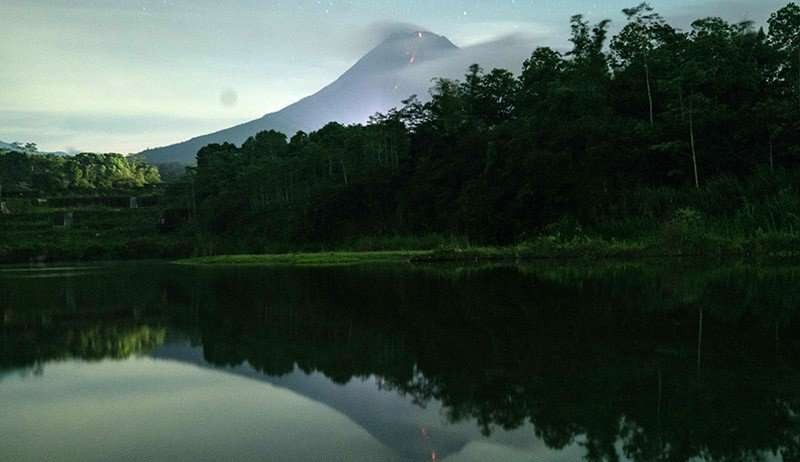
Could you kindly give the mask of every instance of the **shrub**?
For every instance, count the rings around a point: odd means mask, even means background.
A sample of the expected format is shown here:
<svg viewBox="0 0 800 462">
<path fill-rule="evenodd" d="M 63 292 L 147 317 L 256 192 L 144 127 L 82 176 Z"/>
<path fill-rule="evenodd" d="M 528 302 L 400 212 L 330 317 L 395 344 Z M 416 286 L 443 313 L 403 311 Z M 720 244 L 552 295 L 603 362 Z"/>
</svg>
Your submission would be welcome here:
<svg viewBox="0 0 800 462">
<path fill-rule="evenodd" d="M 703 231 L 704 218 L 701 212 L 693 208 L 687 207 L 676 210 L 670 220 L 664 224 L 662 233 L 663 243 L 667 246 L 667 250 L 676 250 L 680 253 L 694 253 L 698 246 L 702 246 L 702 242 L 705 238 Z"/>
</svg>

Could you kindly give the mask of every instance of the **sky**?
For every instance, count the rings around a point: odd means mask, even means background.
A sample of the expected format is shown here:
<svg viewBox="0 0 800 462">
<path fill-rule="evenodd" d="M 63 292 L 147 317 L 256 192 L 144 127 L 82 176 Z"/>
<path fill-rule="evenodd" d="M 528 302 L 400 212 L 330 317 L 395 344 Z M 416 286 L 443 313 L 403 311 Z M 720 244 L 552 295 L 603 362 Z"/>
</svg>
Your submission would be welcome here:
<svg viewBox="0 0 800 462">
<path fill-rule="evenodd" d="M 624 22 L 620 9 L 635 5 L 639 0 L 157 0 L 1 0 L 0 15 L 0 141 L 36 142 L 42 150 L 55 151 L 135 152 L 180 141 L 252 119 L 285 107 L 330 83 L 385 37 L 396 23 L 405 23 L 446 36 L 458 46 L 470 46 L 512 35 L 530 42 L 531 51 L 537 46 L 567 47 L 569 16 L 580 12 L 593 21 L 609 18 L 618 26 Z M 676 26 L 687 27 L 693 18 L 720 15 L 730 21 L 751 20 L 763 24 L 770 13 L 786 4 L 786 0 L 650 0 L 650 4 Z"/>
</svg>

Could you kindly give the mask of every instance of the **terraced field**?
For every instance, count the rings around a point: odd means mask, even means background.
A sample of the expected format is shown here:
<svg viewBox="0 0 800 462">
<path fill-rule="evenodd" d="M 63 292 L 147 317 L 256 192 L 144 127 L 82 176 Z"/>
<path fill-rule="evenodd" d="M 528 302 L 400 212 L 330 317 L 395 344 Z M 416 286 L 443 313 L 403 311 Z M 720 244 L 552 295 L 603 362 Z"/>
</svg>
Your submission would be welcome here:
<svg viewBox="0 0 800 462">
<path fill-rule="evenodd" d="M 92 260 L 105 259 L 160 258 L 185 256 L 191 254 L 191 240 L 181 232 L 161 234 L 157 226 L 161 212 L 157 206 L 134 209 L 93 206 L 73 208 L 59 207 L 11 207 L 12 214 L 0 215 L 0 263 L 18 263 L 36 261 Z M 73 222 L 65 227 L 66 215 L 71 212 Z"/>
</svg>

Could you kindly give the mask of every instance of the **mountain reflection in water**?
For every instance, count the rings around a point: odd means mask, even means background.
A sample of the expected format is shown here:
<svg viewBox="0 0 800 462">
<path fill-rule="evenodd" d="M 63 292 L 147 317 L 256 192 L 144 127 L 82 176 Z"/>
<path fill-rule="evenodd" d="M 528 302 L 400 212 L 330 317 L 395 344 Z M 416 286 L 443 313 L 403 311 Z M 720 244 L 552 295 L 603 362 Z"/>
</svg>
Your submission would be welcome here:
<svg viewBox="0 0 800 462">
<path fill-rule="evenodd" d="M 800 456 L 800 381 L 797 338 L 800 266 L 733 263 L 710 268 L 687 262 L 651 262 L 462 268 L 395 266 L 316 268 L 188 268 L 162 264 L 123 264 L 100 267 L 0 271 L 0 405 L 40 417 L 40 422 L 6 412 L 0 418 L 0 456 L 11 447 L 33 460 L 66 443 L 43 438 L 24 448 L 22 430 L 54 427 L 55 410 L 96 393 L 97 406 L 115 402 L 103 394 L 111 382 L 129 400 L 147 400 L 150 383 L 197 373 L 185 383 L 210 383 L 201 398 L 186 398 L 172 413 L 207 410 L 203 418 L 239 420 L 284 436 L 293 444 L 270 443 L 271 458 L 288 460 L 296 449 L 298 458 L 366 457 L 376 460 L 532 460 L 687 460 L 728 461 L 797 460 Z M 328 435 L 334 446 L 352 446 L 352 453 L 334 454 L 329 447 L 310 445 L 289 430 L 294 422 L 290 405 L 278 413 L 248 414 L 255 405 L 224 401 L 263 395 L 264 403 L 291 398 L 272 390 L 289 390 L 296 409 L 308 409 L 303 426 L 338 427 Z M 258 450 L 269 439 L 240 430 L 217 438 L 230 459 L 265 458 Z M 189 423 L 177 428 L 160 423 L 178 441 L 218 441 L 191 432 Z M 62 459 L 86 460 L 89 444 L 59 454 Z M 220 456 L 213 451 L 172 453 L 162 448 L 173 459 Z M 142 441 L 129 436 L 127 454 L 137 457 Z M 50 401 L 33 400 L 23 409 L 24 397 L 41 392 Z M 112 381 L 108 376 L 126 377 L 135 368 L 140 379 Z M 81 416 L 84 422 L 101 423 L 103 415 Z M 356 424 L 351 431 L 331 413 Z"/>
</svg>

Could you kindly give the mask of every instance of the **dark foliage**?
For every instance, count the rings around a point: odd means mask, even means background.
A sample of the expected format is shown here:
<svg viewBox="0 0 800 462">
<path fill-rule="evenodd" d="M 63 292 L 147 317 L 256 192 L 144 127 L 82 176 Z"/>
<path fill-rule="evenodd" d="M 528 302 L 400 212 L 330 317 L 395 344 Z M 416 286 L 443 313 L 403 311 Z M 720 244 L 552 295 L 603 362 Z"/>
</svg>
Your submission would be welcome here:
<svg viewBox="0 0 800 462">
<path fill-rule="evenodd" d="M 730 24 L 718 18 L 699 19 L 685 32 L 671 27 L 646 4 L 625 10 L 628 21 L 617 35 L 607 41 L 608 20 L 592 26 L 579 15 L 571 19 L 573 49 L 564 55 L 546 47 L 534 51 L 517 76 L 499 68 L 486 72 L 474 64 L 462 82 L 439 79 L 431 90 L 431 100 L 423 103 L 412 96 L 401 108 L 374 117 L 367 125 L 343 126 L 334 122 L 313 134 L 298 133 L 291 138 L 272 131 L 258 134 L 239 147 L 230 144 L 205 146 L 197 155 L 197 170 L 192 173 L 204 229 L 221 236 L 246 234 L 252 251 L 267 242 L 337 242 L 365 235 L 415 235 L 431 233 L 464 236 L 483 243 L 507 243 L 523 240 L 567 218 L 585 228 L 646 215 L 665 222 L 681 207 L 700 208 L 711 200 L 738 202 L 738 197 L 720 195 L 719 184 L 735 184 L 740 191 L 759 170 L 761 176 L 796 167 L 800 158 L 800 7 L 791 3 L 770 17 L 768 30 L 755 30 L 751 23 Z M 693 199 L 652 208 L 641 196 L 653 198 L 654 193 Z M 796 196 L 796 175 L 789 172 L 780 189 Z"/>
</svg>

